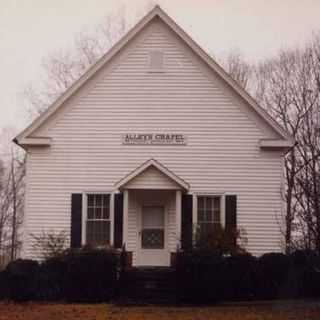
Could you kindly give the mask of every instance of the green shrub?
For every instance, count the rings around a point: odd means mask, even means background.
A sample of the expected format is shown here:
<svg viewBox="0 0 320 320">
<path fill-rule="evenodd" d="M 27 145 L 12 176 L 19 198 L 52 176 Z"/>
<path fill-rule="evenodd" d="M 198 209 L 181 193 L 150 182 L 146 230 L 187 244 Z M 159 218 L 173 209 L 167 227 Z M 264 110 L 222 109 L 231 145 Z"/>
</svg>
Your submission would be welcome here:
<svg viewBox="0 0 320 320">
<path fill-rule="evenodd" d="M 259 280 L 257 285 L 259 290 L 258 295 L 261 299 L 274 299 L 282 297 L 286 297 L 289 293 L 288 282 L 288 277 L 290 272 L 292 271 L 290 257 L 285 255 L 281 253 L 268 253 L 261 256 L 258 260 L 259 276 L 258 275 Z"/>
<path fill-rule="evenodd" d="M 66 268 L 65 256 L 62 255 L 58 257 L 50 258 L 43 262 L 40 266 L 39 272 L 37 276 L 37 294 L 36 299 L 42 301 L 55 301 L 64 300 L 64 296 L 63 287 Z"/>
<path fill-rule="evenodd" d="M 48 259 L 41 264 L 35 261 L 20 259 L 10 263 L 7 267 L 5 271 L 0 273 L 0 299 L 8 299 L 19 302 L 32 300 L 41 301 L 94 302 L 98 302 L 107 301 L 114 297 L 117 287 L 119 264 L 119 258 L 117 252 L 110 250 L 96 250 L 80 249 L 75 251 L 70 250 L 64 254 L 57 257 Z"/>
<path fill-rule="evenodd" d="M 224 284 L 222 288 L 222 294 L 223 300 L 253 300 L 257 298 L 257 283 L 258 277 L 257 258 L 247 254 L 244 255 L 240 255 L 227 257 L 223 258 L 223 265 L 222 269 L 223 271 L 222 275 Z"/>
<path fill-rule="evenodd" d="M 64 258 L 64 273 L 62 289 L 63 295 L 67 302 L 100 302 L 110 300 L 115 294 L 117 286 L 119 262 L 119 256 L 115 251 L 97 250 L 79 250 L 81 251 L 68 253 Z"/>
<path fill-rule="evenodd" d="M 187 252 L 178 252 L 176 260 L 176 272 L 178 301 L 185 303 L 209 304 L 221 301 L 276 299 L 301 298 L 320 298 L 320 257 L 316 252 L 308 251 L 297 251 L 290 255 L 286 255 L 278 253 L 269 253 L 257 258 L 247 254 L 230 256 L 224 256 L 214 251 L 195 250 Z M 36 300 L 41 301 L 96 302 L 108 301 L 116 296 L 119 283 L 120 258 L 118 253 L 112 250 L 77 249 L 69 251 L 57 257 L 49 259 L 40 264 L 31 260 L 17 260 L 9 264 L 4 272 L 0 272 L 0 299 L 10 299 L 16 301 Z"/>
<path fill-rule="evenodd" d="M 25 301 L 34 300 L 36 297 L 36 290 L 37 292 L 36 283 L 36 278 L 39 271 L 39 266 L 38 262 L 31 260 L 25 260 L 19 259 L 9 263 L 5 271 L 7 279 L 7 286 L 8 298 L 14 301 L 20 302 Z"/>
<path fill-rule="evenodd" d="M 182 253 L 178 253 L 176 266 L 178 294 L 180 301 L 187 303 L 206 303 L 215 302 L 221 299 L 221 295 L 220 295 L 223 285 L 222 269 L 223 265 L 222 256 L 203 251 L 193 251 L 195 252 Z"/>
<path fill-rule="evenodd" d="M 188 303 L 214 303 L 218 301 L 280 299 L 313 298 L 320 298 L 320 258 L 317 253 L 309 251 L 298 251 L 290 255 L 286 255 L 279 253 L 269 253 L 257 258 L 247 254 L 231 256 L 224 256 L 220 254 L 213 254 L 208 251 L 195 251 L 183 252 L 178 253 L 176 267 L 177 275 L 178 297 L 181 302 Z"/>
<path fill-rule="evenodd" d="M 300 250 L 293 252 L 290 256 L 292 266 L 292 270 L 289 276 L 288 282 L 290 285 L 290 291 L 292 296 L 298 298 L 320 298 L 320 258 L 319 253 L 309 250 Z"/>
<path fill-rule="evenodd" d="M 8 281 L 7 272 L 3 271 L 1 271 L 0 274 L 0 301 L 8 298 Z"/>
<path fill-rule="evenodd" d="M 218 224 L 209 225 L 203 224 L 199 224 L 194 227 L 193 234 L 194 241 L 193 246 L 190 251 L 201 251 L 214 253 L 216 255 L 224 255 L 228 254 L 235 255 L 246 254 L 245 246 L 247 242 L 246 231 L 242 229 L 227 230 Z"/>
</svg>

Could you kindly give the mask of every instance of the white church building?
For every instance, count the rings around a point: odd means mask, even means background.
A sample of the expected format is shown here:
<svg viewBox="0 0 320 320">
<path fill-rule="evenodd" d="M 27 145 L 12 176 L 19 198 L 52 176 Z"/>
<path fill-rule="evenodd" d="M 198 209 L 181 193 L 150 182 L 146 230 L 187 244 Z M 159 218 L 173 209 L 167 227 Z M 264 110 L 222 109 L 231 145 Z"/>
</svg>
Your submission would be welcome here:
<svg viewBox="0 0 320 320">
<path fill-rule="evenodd" d="M 224 228 L 243 228 L 246 232 L 248 241 L 246 249 L 254 255 L 281 250 L 281 233 L 279 223 L 284 207 L 282 191 L 284 154 L 293 144 L 292 139 L 251 97 L 157 5 L 56 101 L 28 127 L 16 137 L 15 142 L 27 151 L 27 167 L 23 254 L 27 258 L 39 258 L 32 245 L 34 235 L 44 232 L 67 232 L 71 248 L 86 245 L 124 247 L 131 255 L 131 261 L 133 266 L 169 266 L 176 251 L 192 238 L 193 226 L 219 224 Z"/>
</svg>

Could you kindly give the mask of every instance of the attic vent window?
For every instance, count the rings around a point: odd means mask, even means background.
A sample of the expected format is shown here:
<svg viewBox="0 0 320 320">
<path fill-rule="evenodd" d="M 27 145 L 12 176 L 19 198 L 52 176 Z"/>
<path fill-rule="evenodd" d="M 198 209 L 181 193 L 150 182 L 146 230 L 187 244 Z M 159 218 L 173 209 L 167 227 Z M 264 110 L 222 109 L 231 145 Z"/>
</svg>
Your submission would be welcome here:
<svg viewBox="0 0 320 320">
<path fill-rule="evenodd" d="M 158 50 L 156 51 L 151 51 L 149 54 L 149 72 L 164 72 L 164 55 L 163 51 Z"/>
</svg>

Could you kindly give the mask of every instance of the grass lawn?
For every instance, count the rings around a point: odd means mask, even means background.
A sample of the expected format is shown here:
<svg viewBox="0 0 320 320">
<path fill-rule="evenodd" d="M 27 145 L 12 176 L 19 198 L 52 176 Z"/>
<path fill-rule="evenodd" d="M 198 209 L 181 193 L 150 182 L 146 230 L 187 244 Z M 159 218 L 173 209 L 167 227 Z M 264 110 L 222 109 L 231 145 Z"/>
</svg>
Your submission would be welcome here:
<svg viewBox="0 0 320 320">
<path fill-rule="evenodd" d="M 146 319 L 151 320 L 155 319 L 168 320 L 174 319 L 183 320 L 195 320 L 199 319 L 212 320 L 271 320 L 320 320 L 320 304 L 309 303 L 305 304 L 300 302 L 285 305 L 278 303 L 269 305 L 252 307 L 244 306 L 191 307 L 121 307 L 104 304 L 90 305 L 64 304 L 40 304 L 32 303 L 24 304 L 0 303 L 0 320 L 61 320 L 83 319 L 88 320 L 137 320 Z"/>
</svg>

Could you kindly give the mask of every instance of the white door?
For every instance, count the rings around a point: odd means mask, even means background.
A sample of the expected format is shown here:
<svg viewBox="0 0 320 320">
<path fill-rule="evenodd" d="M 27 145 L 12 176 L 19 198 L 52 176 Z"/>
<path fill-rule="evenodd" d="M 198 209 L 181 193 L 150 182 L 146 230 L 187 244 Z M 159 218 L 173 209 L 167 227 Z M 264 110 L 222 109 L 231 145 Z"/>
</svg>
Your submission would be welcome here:
<svg viewBox="0 0 320 320">
<path fill-rule="evenodd" d="M 139 255 L 138 264 L 141 266 L 169 266 L 169 253 L 167 249 L 166 233 L 166 214 L 165 207 L 161 206 L 143 206 L 141 210 L 140 224 L 139 241 L 140 246 L 139 251 Z"/>
</svg>

